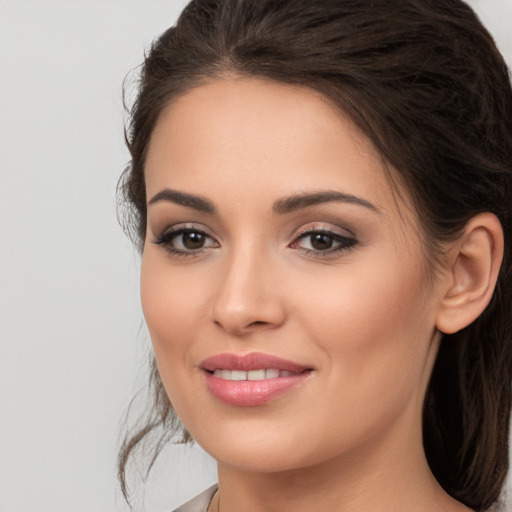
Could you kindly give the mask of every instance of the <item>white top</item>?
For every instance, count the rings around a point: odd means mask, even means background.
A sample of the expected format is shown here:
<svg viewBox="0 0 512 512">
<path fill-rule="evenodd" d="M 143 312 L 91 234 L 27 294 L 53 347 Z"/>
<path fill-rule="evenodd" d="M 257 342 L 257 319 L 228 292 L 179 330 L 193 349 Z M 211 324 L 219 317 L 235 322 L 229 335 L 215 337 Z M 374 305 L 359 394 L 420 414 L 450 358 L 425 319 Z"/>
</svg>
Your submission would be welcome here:
<svg viewBox="0 0 512 512">
<path fill-rule="evenodd" d="M 208 507 L 214 495 L 218 488 L 218 484 L 214 484 L 200 494 L 184 504 L 175 510 L 174 512 L 207 512 Z"/>
<path fill-rule="evenodd" d="M 214 484 L 203 492 L 181 506 L 172 512 L 206 512 L 214 495 L 218 488 L 218 484 Z M 503 501 L 506 496 L 502 496 L 502 500 L 493 505 L 487 512 L 509 512 Z"/>
</svg>

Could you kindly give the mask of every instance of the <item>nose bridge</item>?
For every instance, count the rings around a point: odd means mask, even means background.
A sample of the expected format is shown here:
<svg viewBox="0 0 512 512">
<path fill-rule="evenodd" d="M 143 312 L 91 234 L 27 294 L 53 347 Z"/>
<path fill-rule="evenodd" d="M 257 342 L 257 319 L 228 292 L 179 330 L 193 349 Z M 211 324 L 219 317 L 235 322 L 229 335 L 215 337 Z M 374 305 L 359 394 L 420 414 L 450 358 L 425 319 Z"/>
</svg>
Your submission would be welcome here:
<svg viewBox="0 0 512 512">
<path fill-rule="evenodd" d="M 285 316 L 284 307 L 278 291 L 274 277 L 276 269 L 268 252 L 247 242 L 233 249 L 225 258 L 222 271 L 218 277 L 218 287 L 214 298 L 212 318 L 214 322 L 232 334 L 241 335 L 260 329 L 276 327 L 282 324 Z"/>
</svg>

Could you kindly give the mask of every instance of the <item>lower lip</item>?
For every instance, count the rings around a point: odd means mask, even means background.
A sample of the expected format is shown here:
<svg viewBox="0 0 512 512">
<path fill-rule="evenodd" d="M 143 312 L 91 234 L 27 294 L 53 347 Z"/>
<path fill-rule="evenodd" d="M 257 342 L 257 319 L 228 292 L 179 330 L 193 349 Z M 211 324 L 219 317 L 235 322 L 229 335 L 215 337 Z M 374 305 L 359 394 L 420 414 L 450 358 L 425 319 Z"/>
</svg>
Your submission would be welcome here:
<svg viewBox="0 0 512 512">
<path fill-rule="evenodd" d="M 253 381 L 246 380 L 240 381 L 225 380 L 215 376 L 211 373 L 205 370 L 205 379 L 208 390 L 218 399 L 227 404 L 242 407 L 253 407 L 265 404 L 274 399 L 290 391 L 303 383 L 310 375 L 312 371 L 305 371 L 293 376 Z"/>
</svg>

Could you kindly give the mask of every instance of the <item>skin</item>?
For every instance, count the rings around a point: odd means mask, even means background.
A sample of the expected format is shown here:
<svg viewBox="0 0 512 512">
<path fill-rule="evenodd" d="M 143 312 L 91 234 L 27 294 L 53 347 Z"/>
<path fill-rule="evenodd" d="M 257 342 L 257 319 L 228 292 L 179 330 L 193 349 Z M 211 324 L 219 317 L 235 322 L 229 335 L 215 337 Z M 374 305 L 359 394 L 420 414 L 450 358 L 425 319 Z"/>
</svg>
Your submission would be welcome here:
<svg viewBox="0 0 512 512">
<path fill-rule="evenodd" d="M 436 327 L 439 318 L 447 319 L 445 298 L 454 276 L 439 269 L 438 279 L 431 280 L 414 207 L 409 204 L 407 190 L 395 198 L 379 155 L 364 135 L 318 93 L 303 87 L 233 77 L 207 82 L 177 99 L 163 112 L 151 138 L 146 165 L 148 207 L 147 237 L 142 258 L 141 289 L 142 303 L 163 384 L 183 424 L 197 442 L 218 461 L 220 491 L 210 508 L 224 512 L 296 511 L 450 511 L 469 510 L 443 492 L 427 466 L 421 438 L 421 409 L 441 336 Z M 302 385 L 259 407 L 237 407 L 220 402 L 207 391 L 200 362 L 221 352 L 265 352 L 315 369 Z M 342 201 L 329 201 L 283 213 L 273 211 L 274 202 L 291 195 L 333 190 L 362 199 L 374 207 Z M 303 232 L 321 229 L 356 240 L 342 251 L 313 251 L 312 239 Z M 150 201 L 166 188 L 201 197 L 215 205 L 215 214 L 166 200 Z M 161 234 L 180 226 L 207 233 L 203 248 L 187 249 L 182 236 L 168 237 L 165 244 L 155 244 Z"/>
</svg>

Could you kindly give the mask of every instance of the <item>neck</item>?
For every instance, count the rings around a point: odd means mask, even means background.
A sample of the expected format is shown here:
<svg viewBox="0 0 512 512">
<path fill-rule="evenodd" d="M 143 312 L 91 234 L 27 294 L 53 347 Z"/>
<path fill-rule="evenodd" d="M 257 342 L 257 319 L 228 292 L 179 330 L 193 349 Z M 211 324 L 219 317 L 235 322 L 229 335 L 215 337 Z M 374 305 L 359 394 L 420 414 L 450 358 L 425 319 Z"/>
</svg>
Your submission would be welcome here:
<svg viewBox="0 0 512 512">
<path fill-rule="evenodd" d="M 332 512 L 433 512 L 461 512 L 470 510 L 444 492 L 431 473 L 425 458 L 421 437 L 421 427 L 411 429 L 398 428 L 385 434 L 386 438 L 364 444 L 351 452 L 316 465 L 297 469 L 280 471 L 250 471 L 232 467 L 222 462 L 218 464 L 220 512 L 304 512 L 314 510 L 328 510 Z M 410 443 L 404 443 L 404 436 L 408 436 Z"/>
</svg>

